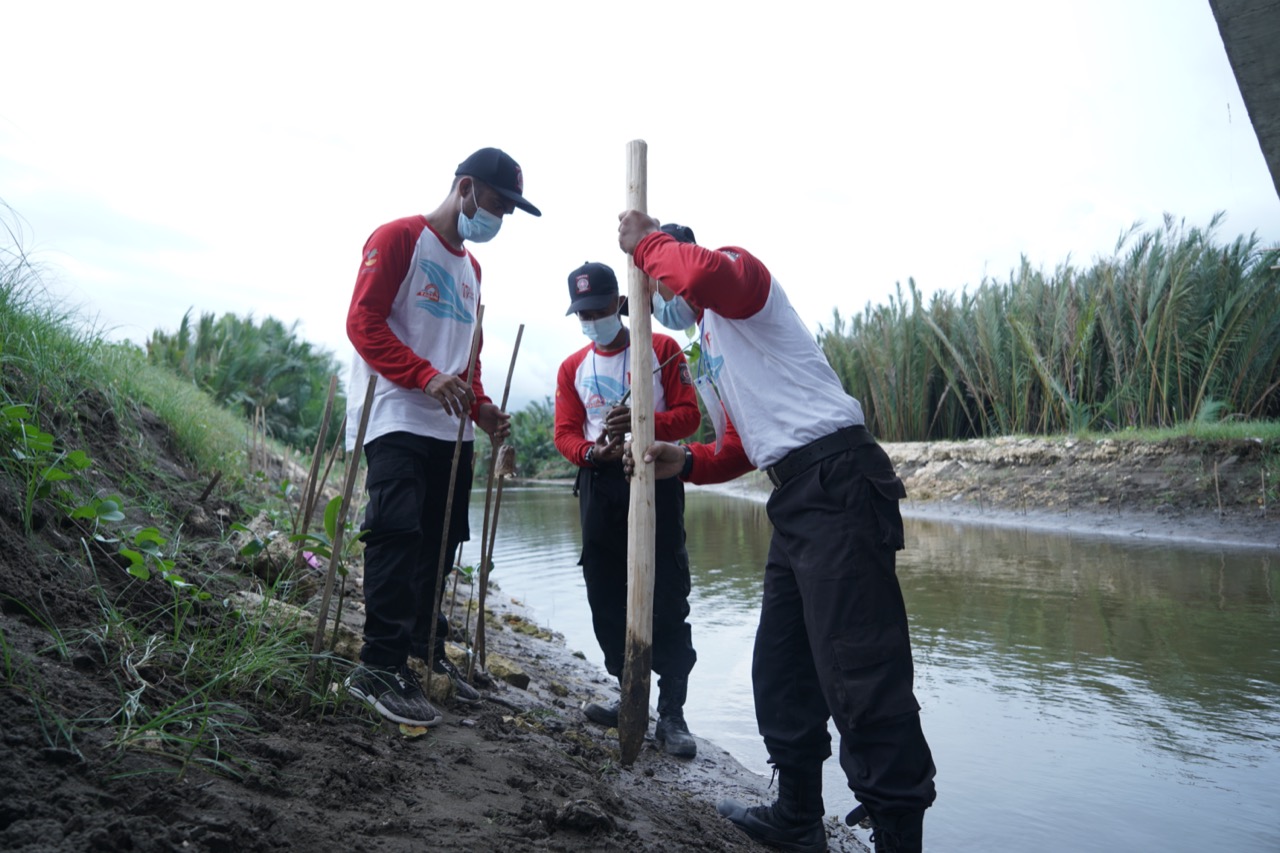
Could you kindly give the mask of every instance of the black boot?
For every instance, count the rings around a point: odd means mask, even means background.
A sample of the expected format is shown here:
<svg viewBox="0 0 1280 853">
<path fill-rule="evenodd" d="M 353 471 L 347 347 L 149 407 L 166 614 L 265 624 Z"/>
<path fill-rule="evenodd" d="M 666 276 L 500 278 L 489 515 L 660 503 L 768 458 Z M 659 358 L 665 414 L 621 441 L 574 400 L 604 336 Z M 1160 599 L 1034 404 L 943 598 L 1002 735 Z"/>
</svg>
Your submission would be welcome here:
<svg viewBox="0 0 1280 853">
<path fill-rule="evenodd" d="M 690 732 L 683 716 L 683 709 L 687 694 L 687 676 L 673 677 L 664 676 L 659 679 L 658 720 L 655 730 L 655 739 L 665 752 L 674 756 L 690 758 L 696 756 L 697 748 L 696 742 Z"/>
<path fill-rule="evenodd" d="M 617 728 L 619 724 L 619 716 L 620 700 L 614 700 L 613 702 L 605 704 L 593 702 L 588 703 L 583 706 L 584 716 L 590 721 L 611 728 Z M 621 679 L 619 675 L 619 685 L 621 689 Z"/>
<path fill-rule="evenodd" d="M 779 795 L 776 801 L 770 806 L 747 807 L 731 799 L 721 801 L 717 807 L 719 813 L 727 818 L 752 838 L 774 848 L 801 853 L 825 853 L 828 848 L 822 820 L 825 811 L 821 794 L 821 764 L 805 768 L 778 768 Z"/>
<path fill-rule="evenodd" d="M 919 811 L 890 813 L 880 815 L 868 814 L 872 827 L 872 839 L 875 853 L 921 853 L 923 831 L 922 827 L 924 811 Z"/>
</svg>

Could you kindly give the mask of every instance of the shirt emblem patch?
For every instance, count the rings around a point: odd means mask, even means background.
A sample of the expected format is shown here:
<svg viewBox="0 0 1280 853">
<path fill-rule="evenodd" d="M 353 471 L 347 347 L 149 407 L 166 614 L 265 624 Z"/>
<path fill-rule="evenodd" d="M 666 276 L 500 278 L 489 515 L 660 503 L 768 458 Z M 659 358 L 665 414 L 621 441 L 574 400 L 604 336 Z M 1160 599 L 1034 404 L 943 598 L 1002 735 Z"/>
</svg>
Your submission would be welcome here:
<svg viewBox="0 0 1280 853">
<path fill-rule="evenodd" d="M 463 297 L 464 292 L 468 289 L 469 283 L 464 282 L 462 287 L 445 268 L 434 262 L 424 259 L 419 261 L 419 269 L 426 279 L 426 284 L 415 294 L 417 298 L 416 305 L 436 317 L 471 324 L 474 320 L 469 300 Z"/>
</svg>

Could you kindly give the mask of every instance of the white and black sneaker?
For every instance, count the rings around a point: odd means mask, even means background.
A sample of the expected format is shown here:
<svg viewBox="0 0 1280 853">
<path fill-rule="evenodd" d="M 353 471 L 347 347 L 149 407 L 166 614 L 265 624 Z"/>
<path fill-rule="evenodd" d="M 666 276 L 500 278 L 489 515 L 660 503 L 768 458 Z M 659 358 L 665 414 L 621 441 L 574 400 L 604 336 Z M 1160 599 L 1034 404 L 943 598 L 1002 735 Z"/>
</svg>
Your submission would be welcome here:
<svg viewBox="0 0 1280 853">
<path fill-rule="evenodd" d="M 390 721 L 412 726 L 431 727 L 438 725 L 443 721 L 443 716 L 426 698 L 417 677 L 408 666 L 382 668 L 361 664 L 352 673 L 345 684 L 350 695 L 368 704 Z"/>
<path fill-rule="evenodd" d="M 446 655 L 441 654 L 435 657 L 433 668 L 435 673 L 445 675 L 451 679 L 455 689 L 455 699 L 461 703 L 471 705 L 479 704 L 483 698 L 479 691 L 467 682 L 463 674 Z"/>
</svg>

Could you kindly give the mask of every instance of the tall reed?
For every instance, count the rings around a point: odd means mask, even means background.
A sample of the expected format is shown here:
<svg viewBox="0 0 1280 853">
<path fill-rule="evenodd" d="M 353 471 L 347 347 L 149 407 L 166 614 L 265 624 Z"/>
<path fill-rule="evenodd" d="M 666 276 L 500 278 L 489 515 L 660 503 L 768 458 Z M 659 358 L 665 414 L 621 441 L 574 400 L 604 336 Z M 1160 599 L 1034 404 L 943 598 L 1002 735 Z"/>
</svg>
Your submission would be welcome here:
<svg viewBox="0 0 1280 853">
<path fill-rule="evenodd" d="M 1024 259 L 1006 282 L 984 279 L 975 289 L 935 293 L 926 303 L 914 282 L 847 321 L 836 312 L 831 329 L 820 329 L 819 342 L 848 391 L 862 400 L 872 429 L 885 440 L 916 440 L 1019 433 L 1038 434 L 1132 427 L 1161 427 L 1225 417 L 1280 418 L 1280 276 L 1274 268 L 1280 251 L 1260 248 L 1256 236 L 1242 236 L 1223 246 L 1212 238 L 1223 217 L 1219 213 L 1202 229 L 1166 216 L 1160 228 L 1141 234 L 1136 226 L 1122 234 L 1112 255 L 1082 269 L 1066 262 L 1047 274 Z"/>
</svg>

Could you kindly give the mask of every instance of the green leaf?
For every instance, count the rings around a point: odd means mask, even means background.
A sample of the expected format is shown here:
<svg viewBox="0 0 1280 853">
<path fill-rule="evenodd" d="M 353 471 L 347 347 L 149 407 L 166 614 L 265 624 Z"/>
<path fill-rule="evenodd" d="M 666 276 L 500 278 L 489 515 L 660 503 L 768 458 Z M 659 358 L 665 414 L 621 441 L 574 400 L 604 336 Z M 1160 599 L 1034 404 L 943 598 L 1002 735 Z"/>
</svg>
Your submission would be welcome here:
<svg viewBox="0 0 1280 853">
<path fill-rule="evenodd" d="M 91 466 L 93 462 L 83 450 L 77 449 L 68 453 L 65 458 L 66 463 L 76 470 L 82 470 Z"/>
<path fill-rule="evenodd" d="M 47 482 L 57 482 L 72 479 L 72 475 L 56 467 L 51 466 L 42 471 L 41 478 Z"/>
<path fill-rule="evenodd" d="M 164 545 L 167 541 L 155 527 L 148 527 L 140 530 L 134 534 L 133 539 L 134 543 L 140 546 L 146 544 L 150 544 L 155 547 Z"/>
<path fill-rule="evenodd" d="M 119 553 L 127 558 L 131 564 L 126 570 L 129 574 L 141 580 L 149 580 L 151 575 L 145 564 L 145 559 L 141 553 L 127 548 L 120 548 Z"/>
<path fill-rule="evenodd" d="M 326 504 L 324 519 L 324 528 L 329 537 L 332 542 L 336 537 L 337 518 L 341 505 L 342 500 L 341 496 L 336 496 Z"/>
</svg>

